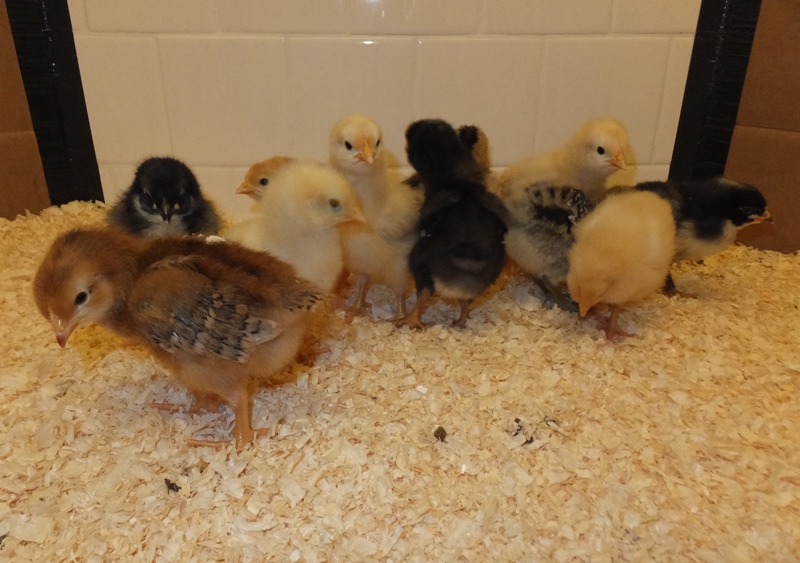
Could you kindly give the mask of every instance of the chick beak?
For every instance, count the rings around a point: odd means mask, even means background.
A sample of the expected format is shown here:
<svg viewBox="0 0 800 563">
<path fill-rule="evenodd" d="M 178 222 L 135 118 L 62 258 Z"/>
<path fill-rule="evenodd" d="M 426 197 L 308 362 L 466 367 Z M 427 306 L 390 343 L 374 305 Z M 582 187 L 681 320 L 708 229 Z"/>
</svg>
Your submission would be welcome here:
<svg viewBox="0 0 800 563">
<path fill-rule="evenodd" d="M 374 152 L 367 139 L 363 137 L 361 146 L 360 151 L 355 157 L 360 161 L 364 161 L 370 164 L 372 164 L 374 160 Z"/>
<path fill-rule="evenodd" d="M 255 193 L 255 191 L 249 182 L 244 182 L 236 189 L 236 194 L 249 195 Z"/>
<path fill-rule="evenodd" d="M 595 304 L 585 301 L 580 301 L 579 304 L 579 309 L 580 315 L 581 317 L 585 317 L 586 315 L 593 306 Z"/>
<path fill-rule="evenodd" d="M 345 222 L 349 221 L 363 223 L 367 223 L 367 221 L 361 210 L 357 208 L 355 208 L 345 215 Z"/>
<path fill-rule="evenodd" d="M 765 210 L 763 214 L 759 215 L 751 215 L 750 218 L 753 224 L 763 223 L 761 222 L 773 223 L 773 219 L 769 211 Z"/>
<path fill-rule="evenodd" d="M 61 348 L 65 348 L 67 342 L 71 334 L 75 327 L 74 323 L 68 323 L 56 315 L 51 314 L 50 318 L 54 334 L 55 333 L 57 342 Z"/>
<path fill-rule="evenodd" d="M 169 223 L 171 219 L 171 217 L 173 213 L 172 209 L 168 208 L 168 204 L 164 203 L 161 210 L 159 212 L 160 215 L 165 222 Z"/>
<path fill-rule="evenodd" d="M 618 168 L 626 171 L 627 167 L 624 154 L 621 149 L 613 158 L 608 161 L 610 165 Z"/>
</svg>

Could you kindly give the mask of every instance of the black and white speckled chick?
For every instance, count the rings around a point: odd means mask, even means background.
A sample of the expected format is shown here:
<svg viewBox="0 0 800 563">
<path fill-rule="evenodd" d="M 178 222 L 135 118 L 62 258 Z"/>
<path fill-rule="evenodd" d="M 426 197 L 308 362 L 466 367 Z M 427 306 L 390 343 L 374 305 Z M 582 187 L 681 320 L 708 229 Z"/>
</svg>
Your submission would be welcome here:
<svg viewBox="0 0 800 563">
<path fill-rule="evenodd" d="M 720 177 L 701 181 L 669 182 L 646 182 L 638 184 L 634 189 L 656 193 L 671 204 L 676 225 L 676 251 L 674 262 L 699 259 L 722 251 L 733 243 L 740 229 L 749 225 L 772 221 L 765 198 L 758 189 L 752 186 Z M 668 276 L 665 290 L 669 295 L 676 292 L 672 279 Z"/>
<path fill-rule="evenodd" d="M 672 182 L 646 182 L 636 185 L 637 190 L 654 192 L 672 205 L 677 229 L 676 252 L 675 261 L 697 259 L 722 251 L 733 243 L 739 230 L 749 225 L 771 220 L 766 200 L 759 190 L 751 185 L 740 183 L 724 178 L 714 178 L 702 181 Z"/>
<path fill-rule="evenodd" d="M 410 253 L 409 264 L 417 287 L 417 303 L 413 311 L 399 322 L 413 328 L 423 328 L 421 316 L 428 299 L 435 293 L 447 298 L 459 299 L 461 314 L 455 325 L 465 326 L 471 301 L 482 293 L 497 279 L 506 261 L 504 238 L 506 231 L 505 217 L 506 211 L 500 199 L 488 192 L 480 180 L 483 176 L 479 166 L 452 126 L 442 120 L 423 120 L 411 124 L 406 132 L 408 160 L 421 177 L 425 192 L 425 199 L 418 224 L 420 238 Z"/>
<path fill-rule="evenodd" d="M 516 201 L 510 212 L 513 217 L 506 240 L 506 246 L 509 257 L 524 271 L 532 275 L 542 290 L 551 295 L 562 309 L 577 311 L 577 305 L 566 297 L 561 287 L 565 284 L 569 266 L 569 252 L 575 242 L 573 226 L 594 208 L 594 204 L 583 191 L 565 186 L 556 186 L 543 182 L 526 187 L 523 198 Z"/>
<path fill-rule="evenodd" d="M 190 169 L 182 162 L 176 159 L 167 157 L 153 157 L 142 162 L 137 169 L 131 186 L 109 212 L 108 220 L 111 225 L 141 237 L 156 237 L 183 234 L 196 234 L 213 235 L 218 233 L 221 225 L 221 220 L 212 203 L 204 198 L 196 178 Z"/>
</svg>

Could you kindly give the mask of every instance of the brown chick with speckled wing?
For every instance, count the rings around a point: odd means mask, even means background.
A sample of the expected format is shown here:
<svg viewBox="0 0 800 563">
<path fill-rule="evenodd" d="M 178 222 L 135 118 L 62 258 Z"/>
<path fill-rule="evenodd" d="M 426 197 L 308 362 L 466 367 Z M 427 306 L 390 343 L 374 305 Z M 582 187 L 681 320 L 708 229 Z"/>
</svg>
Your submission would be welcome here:
<svg viewBox="0 0 800 563">
<path fill-rule="evenodd" d="M 75 327 L 93 322 L 142 344 L 174 374 L 205 406 L 218 399 L 228 403 L 235 411 L 234 437 L 238 448 L 252 441 L 259 432 L 251 428 L 252 394 L 258 382 L 276 374 L 293 360 L 301 344 L 308 312 L 318 298 L 306 282 L 298 280 L 292 267 L 264 253 L 255 252 L 230 242 L 208 243 L 198 237 L 171 237 L 142 242 L 114 229 L 81 229 L 62 234 L 56 239 L 37 272 L 33 289 L 39 311 L 50 320 L 58 342 L 63 348 Z"/>
<path fill-rule="evenodd" d="M 274 175 L 288 164 L 294 161 L 292 157 L 277 156 L 266 160 L 255 163 L 251 166 L 246 174 L 245 179 L 237 189 L 235 194 L 242 194 L 247 195 L 257 202 L 261 201 L 268 186 Z"/>
<path fill-rule="evenodd" d="M 569 253 L 569 267 L 567 282 L 572 298 L 578 303 L 581 317 L 585 316 L 594 305 L 604 303 L 612 306 L 611 314 L 606 324 L 606 337 L 610 340 L 617 336 L 630 336 L 618 326 L 619 307 L 645 299 L 661 289 L 675 252 L 675 225 L 670 204 L 654 193 L 630 191 L 609 196 L 574 226 L 575 241 Z"/>
</svg>

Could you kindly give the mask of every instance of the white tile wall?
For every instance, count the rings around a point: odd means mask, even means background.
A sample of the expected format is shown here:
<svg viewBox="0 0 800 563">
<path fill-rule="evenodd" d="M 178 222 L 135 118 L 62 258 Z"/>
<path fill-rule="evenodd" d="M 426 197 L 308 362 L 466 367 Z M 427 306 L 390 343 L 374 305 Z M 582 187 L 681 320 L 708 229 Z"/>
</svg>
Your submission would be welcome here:
<svg viewBox="0 0 800 563">
<path fill-rule="evenodd" d="M 408 123 L 420 117 L 442 117 L 456 124 L 474 123 L 483 127 L 491 139 L 496 166 L 560 144 L 586 118 L 601 115 L 616 116 L 629 128 L 638 165 L 615 179 L 622 182 L 666 177 L 674 141 L 700 0 L 139 0 L 131 2 L 100 0 L 68 0 L 93 134 L 106 196 L 110 201 L 129 184 L 134 166 L 153 154 L 173 154 L 193 167 L 206 190 L 226 212 L 241 216 L 250 206 L 249 197 L 232 195 L 249 163 L 277 154 L 326 159 L 328 130 L 336 120 L 351 112 L 369 113 L 381 123 L 388 147 L 403 160 L 404 130 Z"/>
</svg>

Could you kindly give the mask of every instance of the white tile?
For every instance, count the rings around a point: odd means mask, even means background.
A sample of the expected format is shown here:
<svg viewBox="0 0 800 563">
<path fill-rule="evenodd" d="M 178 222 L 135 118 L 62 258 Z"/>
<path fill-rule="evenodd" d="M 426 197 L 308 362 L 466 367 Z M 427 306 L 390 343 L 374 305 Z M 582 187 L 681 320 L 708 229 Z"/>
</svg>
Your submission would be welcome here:
<svg viewBox="0 0 800 563">
<path fill-rule="evenodd" d="M 76 33 L 75 40 L 84 91 L 96 154 L 99 162 L 103 164 L 134 162 L 152 155 L 171 152 L 171 147 L 155 38 L 124 36 L 90 36 Z"/>
<path fill-rule="evenodd" d="M 528 155 L 534 140 L 538 85 L 543 55 L 544 40 L 538 39 L 504 38 L 425 38 L 417 41 L 415 86 L 414 90 L 415 118 L 441 117 L 456 126 L 473 123 L 483 128 L 491 143 L 494 164 L 504 165 Z"/>
<path fill-rule="evenodd" d="M 92 31 L 147 32 L 203 32 L 216 31 L 217 25 L 214 0 L 140 0 L 130 1 L 84 0 L 86 8 L 89 29 Z"/>
<path fill-rule="evenodd" d="M 198 180 L 204 195 L 216 205 L 218 211 L 229 217 L 240 219 L 246 217 L 254 203 L 253 199 L 245 195 L 235 194 L 236 190 L 245 177 L 248 167 L 218 167 L 190 166 Z"/>
<path fill-rule="evenodd" d="M 249 165 L 270 155 L 286 153 L 288 119 L 283 39 L 277 38 L 215 36 L 211 37 L 160 37 L 159 41 L 169 124 L 176 156 L 199 165 Z"/>
<path fill-rule="evenodd" d="M 291 100 L 283 118 L 291 122 L 291 146 L 275 150 L 272 154 L 287 154 L 324 160 L 328 158 L 328 135 L 332 126 L 341 118 L 352 113 L 363 113 L 375 119 L 381 126 L 388 148 L 402 160 L 404 143 L 403 134 L 412 114 L 413 39 L 379 38 L 367 40 L 356 38 L 288 38 L 287 42 L 288 86 Z"/>
<path fill-rule="evenodd" d="M 612 32 L 625 33 L 695 33 L 700 8 L 701 0 L 615 0 L 612 21 Z"/>
<path fill-rule="evenodd" d="M 137 164 L 105 165 L 99 165 L 103 194 L 105 203 L 109 205 L 113 205 L 129 187 L 132 182 Z"/>
<path fill-rule="evenodd" d="M 87 20 L 83 0 L 69 0 L 67 1 L 72 30 L 75 32 L 84 32 L 88 30 Z"/>
<path fill-rule="evenodd" d="M 661 107 L 654 148 L 653 163 L 670 163 L 677 131 L 694 38 L 690 36 L 674 38 L 671 46 Z"/>
<path fill-rule="evenodd" d="M 669 38 L 639 37 L 555 38 L 546 41 L 535 146 L 535 153 L 547 151 L 564 142 L 585 120 L 595 117 L 613 117 L 619 119 L 628 129 L 632 146 L 637 155 L 637 163 L 650 163 L 664 84 L 670 42 Z"/>
<path fill-rule="evenodd" d="M 479 25 L 481 4 L 479 0 L 428 0 L 424 1 L 414 0 L 346 0 L 351 34 L 462 34 L 477 33 Z"/>
<path fill-rule="evenodd" d="M 328 33 L 345 32 L 347 23 L 344 0 L 218 0 L 218 14 L 221 31 L 237 32 L 300 33 Z"/>
<path fill-rule="evenodd" d="M 612 0 L 485 0 L 484 33 L 511 34 L 573 34 L 606 33 L 610 30 Z"/>
</svg>

